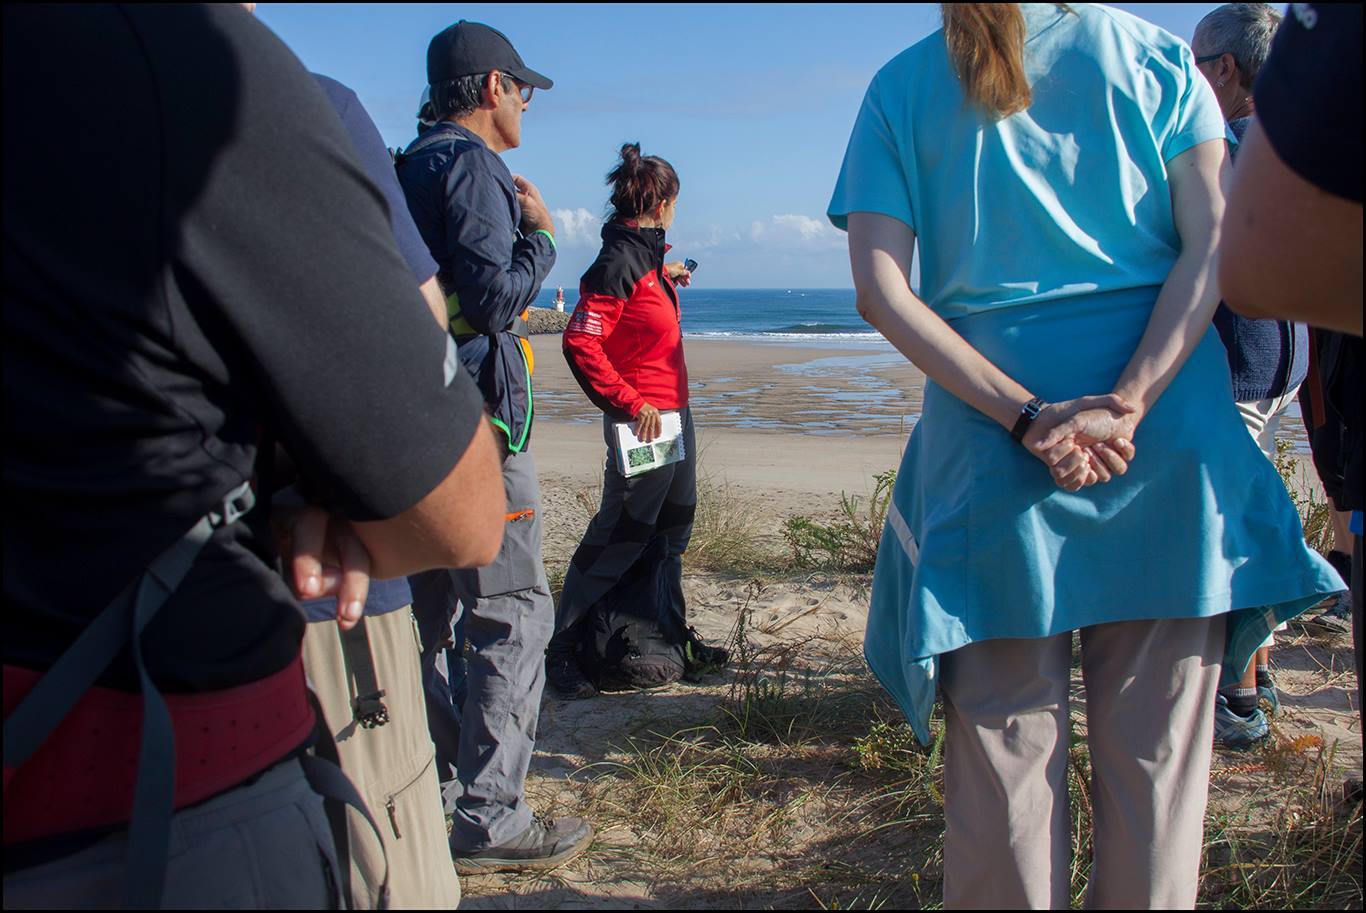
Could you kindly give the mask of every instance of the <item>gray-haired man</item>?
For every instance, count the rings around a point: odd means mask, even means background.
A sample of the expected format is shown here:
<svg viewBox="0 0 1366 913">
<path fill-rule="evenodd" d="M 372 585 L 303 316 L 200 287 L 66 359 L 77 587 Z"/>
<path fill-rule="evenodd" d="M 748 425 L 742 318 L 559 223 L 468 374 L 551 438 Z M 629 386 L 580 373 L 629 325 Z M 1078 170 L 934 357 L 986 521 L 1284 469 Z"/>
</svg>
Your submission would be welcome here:
<svg viewBox="0 0 1366 913">
<path fill-rule="evenodd" d="M 463 707 L 457 709 L 428 693 L 430 718 L 439 761 L 454 762 L 457 781 L 450 845 L 460 873 L 554 866 L 581 851 L 592 840 L 592 829 L 579 818 L 546 820 L 534 817 L 525 802 L 524 789 L 544 685 L 544 651 L 553 629 L 554 607 L 542 565 L 539 487 L 529 446 L 532 418 L 531 355 L 524 313 L 555 261 L 554 223 L 534 184 L 511 174 L 498 154 L 521 144 L 521 118 L 535 89 L 550 89 L 552 81 L 527 67 L 505 36 L 490 27 L 462 20 L 434 37 L 428 49 L 428 77 L 435 123 L 398 158 L 398 174 L 410 211 L 436 262 L 462 363 L 476 379 L 504 449 L 503 477 L 509 509 L 502 551 L 493 564 L 475 571 L 435 572 L 413 580 L 414 599 L 428 659 L 440 648 L 457 598 L 462 614 L 457 625 L 471 645 Z"/>
</svg>

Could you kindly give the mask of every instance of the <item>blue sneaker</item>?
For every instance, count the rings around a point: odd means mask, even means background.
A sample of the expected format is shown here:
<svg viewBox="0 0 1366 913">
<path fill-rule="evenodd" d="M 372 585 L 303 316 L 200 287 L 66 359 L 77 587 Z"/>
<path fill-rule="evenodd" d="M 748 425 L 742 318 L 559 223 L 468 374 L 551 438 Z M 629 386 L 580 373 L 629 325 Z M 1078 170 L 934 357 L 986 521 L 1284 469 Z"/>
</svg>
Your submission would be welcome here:
<svg viewBox="0 0 1366 913">
<path fill-rule="evenodd" d="M 1216 694 L 1214 746 L 1230 750 L 1243 751 L 1252 749 L 1269 736 L 1269 726 L 1262 710 L 1258 708 L 1248 717 L 1239 716 L 1230 709 L 1226 698 L 1222 695 Z"/>
<path fill-rule="evenodd" d="M 1265 715 L 1273 717 L 1279 714 L 1280 708 L 1277 690 L 1273 679 L 1266 684 L 1257 684 L 1258 703 L 1266 707 Z"/>
</svg>

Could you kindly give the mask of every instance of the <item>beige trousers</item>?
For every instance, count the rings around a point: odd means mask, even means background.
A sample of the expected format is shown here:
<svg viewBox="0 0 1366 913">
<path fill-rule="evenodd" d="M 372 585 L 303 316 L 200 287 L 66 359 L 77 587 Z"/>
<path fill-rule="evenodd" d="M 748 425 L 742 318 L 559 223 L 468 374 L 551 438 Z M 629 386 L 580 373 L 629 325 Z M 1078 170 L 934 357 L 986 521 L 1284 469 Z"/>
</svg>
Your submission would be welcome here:
<svg viewBox="0 0 1366 913">
<path fill-rule="evenodd" d="M 460 889 L 449 851 L 442 804 L 420 680 L 420 642 L 410 608 L 405 608 L 363 619 L 374 669 L 363 669 L 366 650 L 344 649 L 336 621 L 310 623 L 305 634 L 303 656 L 310 685 L 320 700 L 328 729 L 336 741 L 341 767 L 361 794 L 380 829 L 388 859 L 391 906 L 395 909 L 454 909 L 460 901 Z M 374 908 L 383 861 L 372 831 L 357 815 L 350 815 L 350 879 L 357 906 Z M 358 723 L 352 701 L 371 680 L 383 691 L 389 722 L 368 729 Z"/>
<path fill-rule="evenodd" d="M 1225 636 L 1225 617 L 1111 623 L 1081 629 L 1082 669 L 1086 693 L 1087 738 L 1092 767 L 1094 854 L 1085 904 L 1090 909 L 1193 908 L 1197 890 L 1213 733 L 1213 706 Z M 1068 719 L 1071 633 L 1037 639 L 1000 639 L 971 644 L 942 657 L 946 721 L 946 814 L 944 904 L 947 909 L 1066 909 L 1069 905 Z"/>
</svg>

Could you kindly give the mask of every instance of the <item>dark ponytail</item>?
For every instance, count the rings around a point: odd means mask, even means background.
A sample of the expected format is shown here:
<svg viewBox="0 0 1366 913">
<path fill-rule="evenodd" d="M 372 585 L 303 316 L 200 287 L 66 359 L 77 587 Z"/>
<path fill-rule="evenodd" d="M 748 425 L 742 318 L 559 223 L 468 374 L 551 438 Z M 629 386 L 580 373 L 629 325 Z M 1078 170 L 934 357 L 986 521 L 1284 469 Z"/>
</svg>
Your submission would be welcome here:
<svg viewBox="0 0 1366 913">
<path fill-rule="evenodd" d="M 622 220 L 635 219 L 656 209 L 662 203 L 678 196 L 680 185 L 676 172 L 668 162 L 656 156 L 641 156 L 639 143 L 627 143 L 622 146 L 620 152 L 621 161 L 607 176 L 606 181 L 612 188 L 609 206 L 609 220 Z"/>
</svg>

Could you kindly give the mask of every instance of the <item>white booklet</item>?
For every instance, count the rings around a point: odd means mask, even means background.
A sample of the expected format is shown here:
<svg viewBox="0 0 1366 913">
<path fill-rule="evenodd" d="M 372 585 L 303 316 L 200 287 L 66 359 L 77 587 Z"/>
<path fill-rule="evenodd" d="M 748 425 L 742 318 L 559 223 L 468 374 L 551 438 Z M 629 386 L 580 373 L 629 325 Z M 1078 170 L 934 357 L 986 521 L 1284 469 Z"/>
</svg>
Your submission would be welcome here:
<svg viewBox="0 0 1366 913">
<path fill-rule="evenodd" d="M 617 444 L 616 452 L 618 468 L 622 475 L 628 478 L 683 460 L 686 455 L 680 412 L 675 411 L 661 413 L 661 431 L 659 436 L 649 443 L 643 442 L 634 434 L 634 422 L 615 423 L 614 427 Z"/>
</svg>

